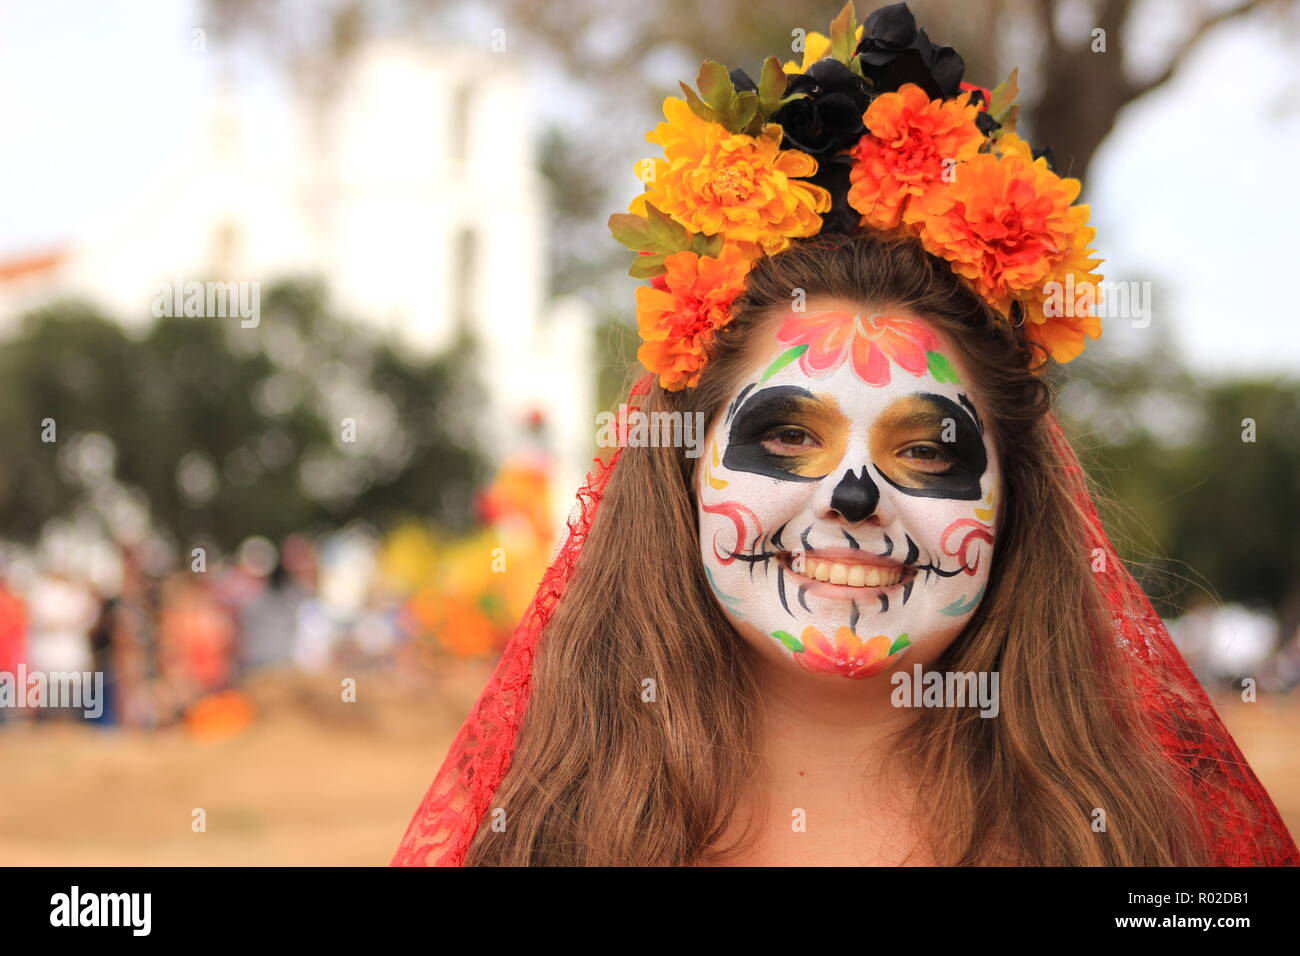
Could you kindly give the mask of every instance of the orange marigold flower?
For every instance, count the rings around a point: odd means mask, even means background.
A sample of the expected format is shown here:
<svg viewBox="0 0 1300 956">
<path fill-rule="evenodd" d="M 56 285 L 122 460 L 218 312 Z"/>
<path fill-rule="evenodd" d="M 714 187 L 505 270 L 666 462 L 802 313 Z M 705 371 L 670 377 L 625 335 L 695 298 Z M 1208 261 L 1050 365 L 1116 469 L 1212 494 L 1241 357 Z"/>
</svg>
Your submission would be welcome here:
<svg viewBox="0 0 1300 956">
<path fill-rule="evenodd" d="M 980 109 L 969 102 L 969 95 L 959 100 L 931 100 L 919 86 L 910 83 L 876 98 L 864 113 L 863 122 L 868 131 L 850 151 L 854 162 L 850 174 L 849 204 L 862 215 L 863 224 L 887 231 L 898 227 L 911 200 L 923 200 L 948 185 L 955 164 L 974 158 L 985 139 L 974 121 Z"/>
<path fill-rule="evenodd" d="M 638 328 L 643 342 L 636 357 L 651 372 L 658 373 L 661 386 L 670 391 L 695 386 L 708 359 L 708 350 L 716 331 L 732 321 L 731 304 L 744 288 L 745 278 L 753 261 L 734 245 L 726 244 L 719 257 L 700 256 L 688 250 L 666 256 L 662 287 L 642 286 L 636 291 Z"/>
<path fill-rule="evenodd" d="M 1026 336 L 1045 345 L 1057 361 L 1068 361 L 1082 351 L 1084 333 L 1096 338 L 1100 333 L 1100 323 L 1093 315 L 1077 316 L 1075 303 L 1068 306 L 1064 315 L 1048 316 L 1043 307 L 1047 283 L 1071 276 L 1073 283 L 1098 283 L 1102 277 L 1090 272 L 1101 260 L 1091 259 L 1088 247 L 1096 232 L 1088 226 L 1089 206 L 1072 204 L 1080 192 L 1080 181 L 1058 177 L 1042 158 L 1032 160 L 1027 144 L 1010 133 L 999 138 L 995 147 L 1000 154 L 978 153 L 958 169 L 955 180 L 929 197 L 913 223 L 926 250 L 950 263 L 955 272 L 967 279 L 980 295 L 1003 314 L 1010 314 L 1012 303 L 1018 301 L 1025 314 Z"/>
<path fill-rule="evenodd" d="M 1044 296 L 1031 296 L 1021 301 L 1025 316 L 1024 331 L 1027 338 L 1042 345 L 1056 362 L 1066 363 L 1081 354 L 1085 347 L 1085 336 L 1098 340 L 1101 333 L 1101 320 L 1097 313 L 1102 297 L 1100 284 L 1104 276 L 1090 271 L 1102 261 L 1088 258 L 1089 253 L 1081 251 L 1065 262 L 1044 286 Z"/>
<path fill-rule="evenodd" d="M 651 171 L 646 190 L 632 201 L 630 211 L 645 217 L 647 201 L 693 232 L 711 236 L 721 234 L 729 244 L 734 244 L 749 258 L 781 252 L 793 239 L 816 235 L 822 227 L 821 214 L 831 210 L 831 196 L 826 189 L 801 179 L 816 174 L 818 161 L 802 151 L 779 149 L 783 134 L 779 124 L 767 124 L 759 137 L 731 133 L 719 124 L 699 119 L 683 99 L 669 97 L 663 102 L 666 120 L 645 136 L 648 141 L 662 145 L 666 157 L 637 164 L 642 172 Z"/>
</svg>

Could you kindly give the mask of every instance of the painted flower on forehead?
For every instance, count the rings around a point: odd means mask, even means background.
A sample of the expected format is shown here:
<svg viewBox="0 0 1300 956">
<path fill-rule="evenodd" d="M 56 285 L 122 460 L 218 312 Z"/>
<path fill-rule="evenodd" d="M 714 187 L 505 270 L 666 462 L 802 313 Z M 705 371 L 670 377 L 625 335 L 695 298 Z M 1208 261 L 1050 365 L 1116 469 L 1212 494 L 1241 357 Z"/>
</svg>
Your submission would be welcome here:
<svg viewBox="0 0 1300 956">
<path fill-rule="evenodd" d="M 1091 257 L 1089 247 L 1096 230 L 1088 226 L 1089 206 L 1072 204 L 1082 188 L 1077 179 L 1063 179 L 1050 170 L 1046 158 L 1034 159 L 1027 143 L 1009 132 L 997 140 L 999 155 L 983 152 L 964 164 L 954 182 L 936 194 L 917 225 L 919 237 L 927 251 L 948 261 L 955 272 L 967 279 L 978 293 L 1003 314 L 1011 314 L 1014 302 L 1025 316 L 1025 334 L 1032 340 L 1042 342 L 1058 362 L 1068 362 L 1083 351 L 1085 334 L 1097 339 L 1101 323 L 1085 298 L 1073 295 L 1061 315 L 1050 316 L 1043 306 L 1049 282 L 1059 282 L 1070 289 L 1098 289 L 1102 276 L 1091 272 L 1102 261 Z"/>
<path fill-rule="evenodd" d="M 874 100 L 862 118 L 868 131 L 850 151 L 853 161 L 848 202 L 862 215 L 863 224 L 889 231 L 899 226 L 910 203 L 923 201 L 953 180 L 954 164 L 974 158 L 985 139 L 974 121 L 980 109 L 966 96 L 959 100 L 931 100 L 920 87 L 908 83 L 895 92 L 883 94 Z"/>
<path fill-rule="evenodd" d="M 941 381 L 957 381 L 957 375 L 945 357 L 937 351 L 939 343 L 935 334 L 921 322 L 909 318 L 859 314 L 839 311 L 808 313 L 793 313 L 786 318 L 777 333 L 778 341 L 792 348 L 776 360 L 783 366 L 796 358 L 805 374 L 816 377 L 831 373 L 849 358 L 857 376 L 867 384 L 878 387 L 888 385 L 891 379 L 891 361 L 918 378 L 930 371 Z"/>
<path fill-rule="evenodd" d="M 757 137 L 732 132 L 718 123 L 699 118 L 681 98 L 669 97 L 663 102 L 666 120 L 645 136 L 647 140 L 663 146 L 665 158 L 642 162 L 640 169 L 646 172 L 645 162 L 653 162 L 646 191 L 633 199 L 629 210 L 645 217 L 647 202 L 693 232 L 706 236 L 720 235 L 751 258 L 774 254 L 788 247 L 791 239 L 816 235 L 822 227 L 821 213 L 831 211 L 831 198 L 827 189 L 801 179 L 817 173 L 817 160 L 799 150 L 781 150 L 782 127 L 768 123 Z"/>
<path fill-rule="evenodd" d="M 731 321 L 731 304 L 743 290 L 746 276 L 752 263 L 737 247 L 727 243 L 718 257 L 702 256 L 688 250 L 667 256 L 664 260 L 666 271 L 656 285 L 639 287 L 636 292 L 638 329 L 643 342 L 636 357 L 651 372 L 658 374 L 661 386 L 670 391 L 695 386 L 706 363 L 715 332 Z"/>
<path fill-rule="evenodd" d="M 855 679 L 863 679 L 879 673 L 889 667 L 894 655 L 910 644 L 904 634 L 894 641 L 883 634 L 862 641 L 848 626 L 841 626 L 836 630 L 833 641 L 815 627 L 807 626 L 801 635 L 802 651 L 794 653 L 794 659 L 807 670 L 816 673 L 832 674 Z"/>
</svg>

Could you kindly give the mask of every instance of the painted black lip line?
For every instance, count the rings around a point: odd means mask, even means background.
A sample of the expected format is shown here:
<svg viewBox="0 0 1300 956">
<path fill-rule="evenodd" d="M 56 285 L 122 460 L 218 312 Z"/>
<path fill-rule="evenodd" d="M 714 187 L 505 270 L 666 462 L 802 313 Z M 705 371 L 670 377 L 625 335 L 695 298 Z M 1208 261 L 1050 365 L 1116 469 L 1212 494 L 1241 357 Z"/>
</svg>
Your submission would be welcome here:
<svg viewBox="0 0 1300 956">
<path fill-rule="evenodd" d="M 918 573 L 922 571 L 929 573 L 933 573 L 940 577 L 947 578 L 952 577 L 966 570 L 962 565 L 950 571 L 946 571 L 938 566 L 930 564 L 916 566 Z"/>
</svg>

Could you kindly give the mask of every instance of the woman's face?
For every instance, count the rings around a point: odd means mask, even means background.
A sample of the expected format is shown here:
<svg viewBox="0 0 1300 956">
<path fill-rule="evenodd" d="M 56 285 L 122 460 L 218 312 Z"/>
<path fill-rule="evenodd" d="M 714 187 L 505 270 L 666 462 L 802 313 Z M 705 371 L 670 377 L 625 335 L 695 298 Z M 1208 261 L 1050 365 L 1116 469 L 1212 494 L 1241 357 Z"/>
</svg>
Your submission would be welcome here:
<svg viewBox="0 0 1300 956">
<path fill-rule="evenodd" d="M 918 315 L 897 309 L 876 313 L 839 299 L 810 299 L 805 310 L 774 318 L 752 350 L 754 358 L 711 427 L 697 474 L 700 545 L 709 586 L 739 633 L 766 657 L 819 674 L 860 680 L 915 660 L 930 662 L 952 641 L 980 604 L 989 575 L 1001 487 L 998 457 L 968 370 L 939 330 Z"/>
</svg>

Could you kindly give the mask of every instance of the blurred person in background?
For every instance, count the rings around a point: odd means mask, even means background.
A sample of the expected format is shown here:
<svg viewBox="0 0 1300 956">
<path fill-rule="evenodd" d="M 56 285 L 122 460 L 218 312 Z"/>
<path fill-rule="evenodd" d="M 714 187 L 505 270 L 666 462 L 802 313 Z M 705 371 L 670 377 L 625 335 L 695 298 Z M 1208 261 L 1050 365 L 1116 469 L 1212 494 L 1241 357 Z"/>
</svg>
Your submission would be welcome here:
<svg viewBox="0 0 1300 956">
<path fill-rule="evenodd" d="M 12 679 L 16 680 L 19 666 L 25 663 L 25 646 L 27 626 L 27 613 L 25 604 L 20 596 L 10 587 L 5 569 L 0 568 L 0 674 L 12 675 Z M 20 710 L 0 707 L 0 723 L 15 719 Z"/>
<path fill-rule="evenodd" d="M 262 591 L 244 606 L 241 614 L 238 654 L 238 664 L 241 675 L 247 675 L 266 668 L 282 667 L 291 664 L 298 635 L 300 610 L 306 594 L 281 561 L 277 561 Z"/>
<path fill-rule="evenodd" d="M 61 569 L 48 570 L 37 578 L 30 592 L 31 623 L 28 671 L 47 674 L 78 672 L 84 673 L 93 670 L 93 657 L 89 633 L 99 617 L 99 604 L 88 585 L 75 580 Z M 43 706 L 35 712 L 36 719 L 78 719 L 83 715 L 79 708 Z"/>
<path fill-rule="evenodd" d="M 158 696 L 159 674 L 157 622 L 158 616 L 156 587 L 143 567 L 140 555 L 136 549 L 124 546 L 121 553 L 123 576 L 121 590 L 111 609 L 111 656 L 114 667 L 118 719 L 125 726 L 150 728 L 157 727 L 161 720 Z"/>
<path fill-rule="evenodd" d="M 172 576 L 163 587 L 164 599 L 159 621 L 160 672 L 167 687 L 172 718 L 177 718 L 195 701 L 229 687 L 233 674 L 234 628 L 232 620 L 215 599 L 205 577 L 183 571 Z"/>
</svg>

